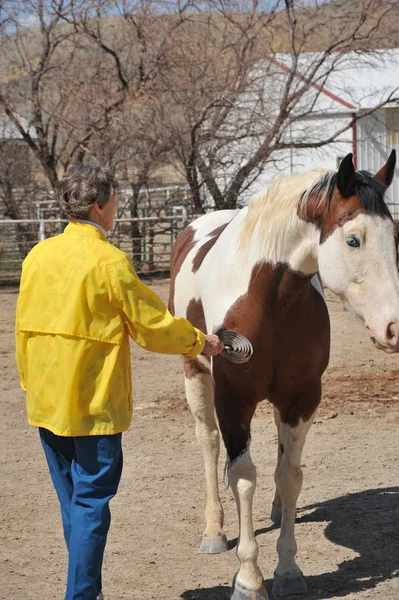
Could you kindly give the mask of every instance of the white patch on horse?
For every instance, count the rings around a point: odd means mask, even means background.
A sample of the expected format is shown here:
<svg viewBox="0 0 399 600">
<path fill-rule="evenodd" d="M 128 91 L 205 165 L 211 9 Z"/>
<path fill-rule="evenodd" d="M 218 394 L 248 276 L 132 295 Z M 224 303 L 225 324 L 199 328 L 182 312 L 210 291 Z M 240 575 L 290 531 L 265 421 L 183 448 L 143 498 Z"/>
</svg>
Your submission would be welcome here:
<svg viewBox="0 0 399 600">
<path fill-rule="evenodd" d="M 247 293 L 254 265 L 266 262 L 272 264 L 285 263 L 295 271 L 308 274 L 317 273 L 317 253 L 319 234 L 314 224 L 306 222 L 297 216 L 298 190 L 296 197 L 288 202 L 283 215 L 275 209 L 271 196 L 261 193 L 253 199 L 248 207 L 242 209 L 227 226 L 217 243 L 211 248 L 198 272 L 198 284 L 201 290 L 201 294 L 208 331 L 214 331 L 223 321 L 225 315 L 233 304 L 242 296 Z M 321 174 L 317 173 L 312 175 L 311 181 Z M 260 208 L 263 201 L 264 215 Z M 309 178 L 305 178 L 306 184 L 309 185 Z M 289 214 L 287 220 L 282 217 Z"/>
<path fill-rule="evenodd" d="M 279 429 L 279 439 L 282 446 L 282 454 L 276 470 L 275 478 L 277 487 L 275 501 L 276 505 L 282 506 L 281 525 L 280 535 L 277 544 L 277 550 L 279 557 L 279 562 L 274 574 L 279 577 L 291 579 L 301 577 L 302 573 L 295 561 L 297 546 L 294 533 L 297 500 L 301 490 L 303 477 L 301 465 L 302 452 L 306 437 L 314 418 L 314 414 L 306 423 L 301 418 L 298 425 L 294 428 L 276 419 L 276 424 Z"/>
<path fill-rule="evenodd" d="M 176 316 L 181 316 L 185 317 L 188 304 L 193 299 L 198 301 L 201 297 L 200 288 L 197 284 L 198 278 L 198 274 L 192 271 L 193 261 L 199 250 L 210 238 L 210 234 L 219 227 L 229 222 L 237 212 L 233 210 L 226 210 L 217 212 L 209 213 L 197 219 L 190 225 L 194 232 L 194 240 L 195 244 L 188 254 L 175 280 L 175 296 L 174 300 Z"/>
<path fill-rule="evenodd" d="M 240 561 L 240 568 L 235 579 L 235 589 L 242 589 L 255 594 L 256 591 L 262 597 L 267 598 L 263 583 L 263 576 L 257 564 L 258 551 L 258 545 L 254 533 L 252 512 L 253 498 L 256 486 L 256 468 L 252 461 L 248 448 L 230 465 L 228 472 L 228 481 L 235 498 L 239 516 L 239 534 L 237 550 L 237 555 Z"/>
<path fill-rule="evenodd" d="M 195 230 L 194 241 L 203 241 L 203 238 L 209 239 L 210 234 L 216 229 L 232 220 L 232 219 L 240 210 L 223 210 L 210 213 L 200 217 L 193 222 L 190 226 Z"/>
<path fill-rule="evenodd" d="M 394 224 L 391 220 L 375 215 L 361 213 L 335 230 L 319 248 L 319 266 L 323 283 L 341 298 L 347 307 L 357 314 L 366 325 L 370 336 L 376 340 L 376 346 L 390 353 L 390 347 L 395 345 L 392 340 L 399 341 L 399 280 L 396 263 L 397 255 L 394 239 Z M 348 246 L 347 239 L 354 235 L 361 245 L 355 248 Z"/>
<path fill-rule="evenodd" d="M 198 442 L 201 446 L 204 460 L 207 497 L 205 513 L 206 525 L 203 536 L 201 551 L 215 553 L 227 550 L 227 539 L 223 532 L 224 516 L 223 508 L 220 500 L 218 482 L 218 463 L 220 447 L 220 436 L 215 414 L 213 395 L 213 378 L 209 375 L 200 373 L 192 377 L 185 379 L 186 397 L 196 424 L 196 434 Z M 197 357 L 197 360 L 204 357 Z"/>
<path fill-rule="evenodd" d="M 198 355 L 195 360 L 199 362 L 200 364 L 211 372 L 211 359 L 209 359 L 203 356 L 199 355 Z"/>
</svg>

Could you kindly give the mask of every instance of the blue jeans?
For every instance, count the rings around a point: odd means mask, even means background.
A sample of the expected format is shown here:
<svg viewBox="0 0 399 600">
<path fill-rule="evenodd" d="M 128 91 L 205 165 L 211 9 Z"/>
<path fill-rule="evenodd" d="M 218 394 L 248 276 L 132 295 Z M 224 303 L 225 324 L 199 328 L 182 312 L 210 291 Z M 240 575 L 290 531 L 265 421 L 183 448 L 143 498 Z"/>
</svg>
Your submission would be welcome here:
<svg viewBox="0 0 399 600">
<path fill-rule="evenodd" d="M 66 600 L 95 600 L 102 588 L 101 571 L 104 551 L 111 518 L 109 507 L 109 503 L 117 491 L 122 471 L 123 458 L 121 442 L 122 434 L 73 437 L 58 436 L 46 429 L 39 428 L 40 436 L 52 479 L 60 504 L 64 535 L 69 554 Z"/>
</svg>

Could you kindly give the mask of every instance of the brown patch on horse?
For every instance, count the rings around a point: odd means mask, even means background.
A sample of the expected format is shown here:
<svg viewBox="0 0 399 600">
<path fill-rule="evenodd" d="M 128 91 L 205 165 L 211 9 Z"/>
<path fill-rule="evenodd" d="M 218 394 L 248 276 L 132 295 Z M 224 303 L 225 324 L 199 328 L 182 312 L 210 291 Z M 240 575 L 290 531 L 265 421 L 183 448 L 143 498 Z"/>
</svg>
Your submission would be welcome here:
<svg viewBox="0 0 399 600">
<path fill-rule="evenodd" d="M 324 242 L 338 227 L 355 218 L 358 214 L 366 212 L 357 196 L 352 196 L 344 199 L 336 189 L 334 195 L 330 203 L 325 199 L 321 202 L 317 203 L 316 198 L 310 196 L 306 206 L 306 210 L 304 214 L 300 212 L 298 206 L 298 216 L 303 219 L 316 225 L 321 230 L 320 239 L 320 243 Z"/>
<path fill-rule="evenodd" d="M 224 230 L 229 223 L 225 223 L 214 230 L 208 235 L 212 237 L 208 240 L 199 248 L 197 253 L 194 258 L 192 266 L 192 272 L 195 273 L 198 271 L 204 259 L 210 250 L 214 245 L 218 239 L 220 235 Z"/>
<path fill-rule="evenodd" d="M 201 299 L 197 300 L 191 299 L 187 307 L 186 316 L 187 320 L 191 322 L 196 327 L 206 333 L 206 326 L 202 302 Z M 210 361 L 209 362 L 209 367 L 206 367 L 203 363 L 196 360 L 196 359 L 184 358 L 184 371 L 187 378 L 193 377 L 199 374 L 211 374 Z"/>
<path fill-rule="evenodd" d="M 196 327 L 205 333 L 206 333 L 206 324 L 204 314 L 203 305 L 201 299 L 197 300 L 191 299 L 188 304 L 186 311 L 186 319 Z"/>
<path fill-rule="evenodd" d="M 224 230 L 230 222 L 230 221 L 226 223 L 213 230 L 209 235 L 212 236 L 219 236 Z"/>
<path fill-rule="evenodd" d="M 175 311 L 174 303 L 175 283 L 176 276 L 179 272 L 184 261 L 188 254 L 195 244 L 194 239 L 195 231 L 191 226 L 187 226 L 178 236 L 174 245 L 171 257 L 171 263 L 170 270 L 171 274 L 170 283 L 169 299 L 168 308 L 173 315 Z"/>
<path fill-rule="evenodd" d="M 355 171 L 352 154 L 348 154 L 342 161 L 336 174 L 326 175 L 315 182 L 313 187 L 310 191 L 305 206 L 300 202 L 298 206 L 298 216 L 316 224 L 321 231 L 320 243 L 327 239 L 337 227 L 356 217 L 361 212 L 391 219 L 392 216 L 384 200 L 384 192 L 391 182 L 393 177 L 396 160 L 396 152 L 393 150 L 386 164 L 374 177 L 368 171 Z"/>
<path fill-rule="evenodd" d="M 226 314 L 223 325 L 227 329 L 238 331 L 247 337 L 253 345 L 254 353 L 250 360 L 242 365 L 232 364 L 222 357 L 214 357 L 215 401 L 219 421 L 224 423 L 222 430 L 231 460 L 243 449 L 245 431 L 248 439 L 251 419 L 257 403 L 267 398 L 279 410 L 282 421 L 288 423 L 293 427 L 297 425 L 300 419 L 308 420 L 317 408 L 321 397 L 320 379 L 328 364 L 330 340 L 330 330 L 328 313 L 324 300 L 311 283 L 311 277 L 295 272 L 286 264 L 258 263 L 253 269 L 247 293 L 239 298 Z M 239 423 L 241 434 L 237 430 L 237 418 Z"/>
<path fill-rule="evenodd" d="M 201 362 L 195 359 L 191 359 L 186 357 L 184 359 L 184 369 L 185 377 L 189 379 L 198 375 L 204 374 L 209 375 L 211 374 L 211 366 L 207 367 Z"/>
</svg>

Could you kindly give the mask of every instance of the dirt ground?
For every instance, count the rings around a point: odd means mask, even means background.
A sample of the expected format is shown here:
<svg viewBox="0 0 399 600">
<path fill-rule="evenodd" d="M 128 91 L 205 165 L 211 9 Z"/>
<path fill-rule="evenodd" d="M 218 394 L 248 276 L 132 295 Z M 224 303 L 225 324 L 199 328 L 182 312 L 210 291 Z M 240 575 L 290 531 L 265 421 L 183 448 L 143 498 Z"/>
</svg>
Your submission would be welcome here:
<svg viewBox="0 0 399 600">
<path fill-rule="evenodd" d="M 324 401 L 309 435 L 303 454 L 304 483 L 299 502 L 297 523 L 298 561 L 308 582 L 308 599 L 399 600 L 399 392 L 397 384 L 398 356 L 388 356 L 374 349 L 361 324 L 328 294 L 333 336 L 331 363 L 324 380 Z M 135 385 L 135 417 L 131 428 L 124 436 L 125 466 L 120 491 L 112 503 L 113 518 L 104 565 L 104 592 L 107 600 L 227 600 L 232 579 L 237 567 L 235 552 L 237 525 L 235 503 L 223 477 L 224 451 L 220 463 L 221 492 L 225 511 L 225 529 L 230 542 L 230 552 L 212 556 L 198 553 L 203 524 L 204 495 L 202 457 L 195 438 L 192 418 L 185 404 L 181 363 L 179 358 L 148 354 L 133 346 L 133 373 Z M 63 600 L 66 559 L 57 502 L 50 481 L 36 430 L 26 424 L 23 392 L 19 388 L 14 361 L 13 324 L 17 290 L 0 289 L 0 365 L 1 409 L 0 600 Z M 273 573 L 276 563 L 276 543 L 278 532 L 269 519 L 276 451 L 276 438 L 270 407 L 261 404 L 254 420 L 252 454 L 258 469 L 258 483 L 254 505 L 254 521 L 260 550 L 259 561 L 270 597 Z M 157 292 L 166 299 L 168 281 L 153 283 Z"/>
</svg>

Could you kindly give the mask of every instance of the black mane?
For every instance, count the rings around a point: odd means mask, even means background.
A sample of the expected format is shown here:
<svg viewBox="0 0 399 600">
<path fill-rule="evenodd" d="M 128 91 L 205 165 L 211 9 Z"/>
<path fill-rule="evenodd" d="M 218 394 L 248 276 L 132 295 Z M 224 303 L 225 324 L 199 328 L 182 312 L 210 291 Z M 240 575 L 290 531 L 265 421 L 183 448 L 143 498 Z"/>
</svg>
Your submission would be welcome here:
<svg viewBox="0 0 399 600">
<path fill-rule="evenodd" d="M 384 195 L 386 188 L 383 184 L 373 177 L 373 175 L 367 171 L 355 171 L 355 189 L 353 195 L 359 198 L 360 204 L 366 213 L 388 218 L 392 220 L 392 216 L 384 199 Z M 328 206 L 330 206 L 336 184 L 337 174 L 335 173 L 325 182 L 327 189 L 327 198 Z"/>
</svg>

